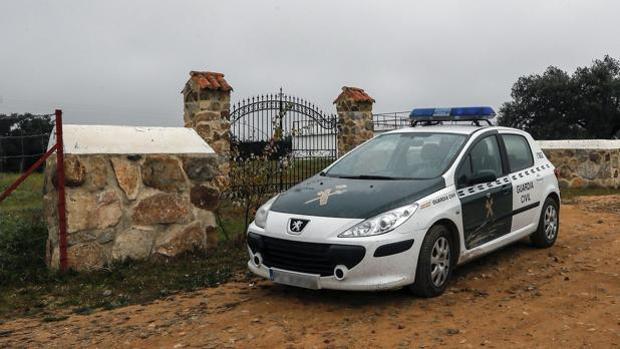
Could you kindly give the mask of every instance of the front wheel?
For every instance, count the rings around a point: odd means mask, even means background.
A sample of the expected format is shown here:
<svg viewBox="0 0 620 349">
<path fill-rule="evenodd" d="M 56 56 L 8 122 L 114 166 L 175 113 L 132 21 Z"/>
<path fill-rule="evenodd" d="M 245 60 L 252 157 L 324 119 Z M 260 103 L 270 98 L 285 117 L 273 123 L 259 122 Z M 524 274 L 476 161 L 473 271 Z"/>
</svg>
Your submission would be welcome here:
<svg viewBox="0 0 620 349">
<path fill-rule="evenodd" d="M 542 209 L 537 231 L 530 235 L 530 239 L 535 247 L 542 248 L 547 248 L 553 245 L 557 239 L 559 227 L 559 211 L 558 204 L 549 196 L 545 201 Z"/>
<path fill-rule="evenodd" d="M 415 295 L 423 297 L 435 297 L 440 295 L 445 291 L 449 279 L 452 273 L 453 263 L 452 253 L 456 250 L 453 248 L 451 236 L 449 231 L 444 225 L 436 225 L 431 228 L 423 240 L 417 265 L 415 280 L 414 284 L 410 285 L 410 289 Z"/>
</svg>

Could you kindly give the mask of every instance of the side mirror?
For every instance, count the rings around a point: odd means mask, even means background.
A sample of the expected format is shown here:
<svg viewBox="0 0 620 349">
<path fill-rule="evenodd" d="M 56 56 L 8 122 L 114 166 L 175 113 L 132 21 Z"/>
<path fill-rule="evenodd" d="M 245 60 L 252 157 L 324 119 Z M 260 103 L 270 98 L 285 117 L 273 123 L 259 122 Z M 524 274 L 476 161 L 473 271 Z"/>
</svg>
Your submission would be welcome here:
<svg viewBox="0 0 620 349">
<path fill-rule="evenodd" d="M 494 171 L 488 170 L 482 170 L 476 174 L 469 180 L 469 184 L 472 185 L 491 182 L 496 180 L 497 176 L 495 175 Z"/>
</svg>

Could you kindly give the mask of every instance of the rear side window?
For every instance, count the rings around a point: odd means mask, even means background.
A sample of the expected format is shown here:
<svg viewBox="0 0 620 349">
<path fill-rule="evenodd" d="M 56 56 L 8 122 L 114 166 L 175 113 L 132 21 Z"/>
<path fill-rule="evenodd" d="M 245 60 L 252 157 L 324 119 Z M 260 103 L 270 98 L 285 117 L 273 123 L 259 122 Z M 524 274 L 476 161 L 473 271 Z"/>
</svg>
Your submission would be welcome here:
<svg viewBox="0 0 620 349">
<path fill-rule="evenodd" d="M 518 135 L 503 134 L 502 138 L 504 142 L 508 159 L 510 170 L 512 172 L 518 171 L 530 167 L 534 165 L 534 161 L 531 149 L 527 140 L 525 137 Z"/>
</svg>

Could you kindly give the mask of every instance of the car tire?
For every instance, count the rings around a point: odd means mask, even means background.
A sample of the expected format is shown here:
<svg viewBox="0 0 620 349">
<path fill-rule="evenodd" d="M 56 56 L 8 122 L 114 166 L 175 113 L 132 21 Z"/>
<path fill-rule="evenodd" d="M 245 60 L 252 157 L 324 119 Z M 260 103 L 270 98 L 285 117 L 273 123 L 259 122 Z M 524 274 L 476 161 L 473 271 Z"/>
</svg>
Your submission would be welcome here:
<svg viewBox="0 0 620 349">
<path fill-rule="evenodd" d="M 415 282 L 409 286 L 410 291 L 417 296 L 428 298 L 441 295 L 445 290 L 451 276 L 454 263 L 453 253 L 456 253 L 450 232 L 447 227 L 440 225 L 434 225 L 427 233 L 422 243 L 418 260 L 416 271 Z"/>
<path fill-rule="evenodd" d="M 559 208 L 557 203 L 552 197 L 547 197 L 542 208 L 537 231 L 530 235 L 530 239 L 533 245 L 538 248 L 547 248 L 552 246 L 557 239 L 559 228 Z"/>
</svg>

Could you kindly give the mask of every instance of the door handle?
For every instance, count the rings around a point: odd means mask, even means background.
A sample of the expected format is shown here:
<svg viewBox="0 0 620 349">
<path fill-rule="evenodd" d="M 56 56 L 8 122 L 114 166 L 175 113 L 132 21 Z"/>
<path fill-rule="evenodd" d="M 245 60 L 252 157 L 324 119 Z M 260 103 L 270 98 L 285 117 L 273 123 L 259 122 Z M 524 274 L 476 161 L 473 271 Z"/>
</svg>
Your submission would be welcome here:
<svg viewBox="0 0 620 349">
<path fill-rule="evenodd" d="M 539 174 L 538 174 L 536 178 L 536 181 L 540 182 L 543 181 L 544 178 Z"/>
<path fill-rule="evenodd" d="M 512 187 L 508 184 L 506 184 L 502 186 L 501 193 L 504 195 L 508 195 L 512 193 Z"/>
</svg>

